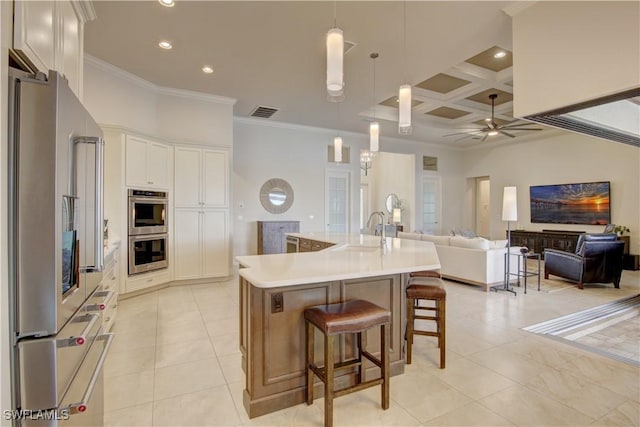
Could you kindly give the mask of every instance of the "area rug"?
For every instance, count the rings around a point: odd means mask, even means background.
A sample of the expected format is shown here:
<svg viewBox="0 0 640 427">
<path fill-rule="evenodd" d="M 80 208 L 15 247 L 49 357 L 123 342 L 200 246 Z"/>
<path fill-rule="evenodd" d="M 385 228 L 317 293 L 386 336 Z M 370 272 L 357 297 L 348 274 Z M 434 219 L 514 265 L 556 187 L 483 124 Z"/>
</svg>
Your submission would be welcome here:
<svg viewBox="0 0 640 427">
<path fill-rule="evenodd" d="M 612 302 L 523 328 L 523 330 L 566 343 L 631 365 L 640 366 L 640 302 L 640 294 Z"/>
</svg>

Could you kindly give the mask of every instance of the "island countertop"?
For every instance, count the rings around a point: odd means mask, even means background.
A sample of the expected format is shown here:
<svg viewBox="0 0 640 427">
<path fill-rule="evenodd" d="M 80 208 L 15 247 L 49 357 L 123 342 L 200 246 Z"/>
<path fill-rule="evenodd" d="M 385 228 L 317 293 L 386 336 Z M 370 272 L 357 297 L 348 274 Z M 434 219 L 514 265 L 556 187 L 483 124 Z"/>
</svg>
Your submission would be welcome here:
<svg viewBox="0 0 640 427">
<path fill-rule="evenodd" d="M 235 257 L 242 267 L 238 273 L 255 287 L 266 288 L 369 277 L 439 269 L 440 263 L 434 245 L 430 242 L 392 238 L 387 238 L 385 244 L 381 245 L 379 236 L 327 233 L 288 233 L 292 236 L 336 244 L 322 251 L 312 252 L 242 256 Z"/>
</svg>

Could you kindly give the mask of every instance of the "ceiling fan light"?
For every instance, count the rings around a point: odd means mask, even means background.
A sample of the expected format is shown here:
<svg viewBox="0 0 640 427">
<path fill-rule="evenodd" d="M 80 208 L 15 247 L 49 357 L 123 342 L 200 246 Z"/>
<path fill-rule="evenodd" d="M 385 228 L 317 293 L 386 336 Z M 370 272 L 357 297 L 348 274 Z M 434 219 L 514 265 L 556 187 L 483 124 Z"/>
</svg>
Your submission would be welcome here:
<svg viewBox="0 0 640 427">
<path fill-rule="evenodd" d="M 326 37 L 327 61 L 327 79 L 326 84 L 329 95 L 334 96 L 341 96 L 342 94 L 344 84 L 343 79 L 343 68 L 344 44 L 343 31 L 336 27 L 329 30 Z"/>
<path fill-rule="evenodd" d="M 411 104 L 412 100 L 411 89 L 411 85 L 406 84 L 399 87 L 399 115 L 398 130 L 400 134 L 406 135 L 411 134 L 412 129 L 411 118 Z"/>
<path fill-rule="evenodd" d="M 334 161 L 337 162 L 342 162 L 342 148 L 343 142 L 341 137 L 335 137 L 334 140 Z"/>
<path fill-rule="evenodd" d="M 371 122 L 369 127 L 370 141 L 370 151 L 373 152 L 378 152 L 379 150 L 379 123 L 377 122 Z"/>
<path fill-rule="evenodd" d="M 494 136 L 499 134 L 498 130 L 492 129 L 494 130 L 490 130 L 488 133 L 489 136 Z"/>
</svg>

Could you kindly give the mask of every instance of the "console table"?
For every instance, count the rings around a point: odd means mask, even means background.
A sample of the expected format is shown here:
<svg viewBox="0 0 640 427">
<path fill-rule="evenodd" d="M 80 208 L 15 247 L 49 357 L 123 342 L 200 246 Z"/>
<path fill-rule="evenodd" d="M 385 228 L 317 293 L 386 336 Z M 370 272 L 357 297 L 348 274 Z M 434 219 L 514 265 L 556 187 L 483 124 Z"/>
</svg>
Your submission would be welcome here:
<svg viewBox="0 0 640 427">
<path fill-rule="evenodd" d="M 561 231 L 549 230 L 537 231 L 511 230 L 511 246 L 526 246 L 530 251 L 541 254 L 544 260 L 544 249 L 556 249 L 571 252 L 575 252 L 577 241 L 580 235 L 585 233 L 582 231 Z"/>
</svg>

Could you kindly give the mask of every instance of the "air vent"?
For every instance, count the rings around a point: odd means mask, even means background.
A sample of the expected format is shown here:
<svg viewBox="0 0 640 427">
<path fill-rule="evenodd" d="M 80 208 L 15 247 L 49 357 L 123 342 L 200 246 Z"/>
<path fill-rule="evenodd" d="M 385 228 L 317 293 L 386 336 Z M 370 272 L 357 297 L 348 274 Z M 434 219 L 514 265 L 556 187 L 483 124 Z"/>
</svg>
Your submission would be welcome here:
<svg viewBox="0 0 640 427">
<path fill-rule="evenodd" d="M 423 156 L 423 170 L 426 171 L 437 171 L 437 157 Z"/>
<path fill-rule="evenodd" d="M 266 119 L 271 118 L 275 113 L 279 111 L 279 109 L 278 108 L 263 106 L 258 106 L 251 112 L 250 116 L 253 117 L 265 118 Z"/>
</svg>

